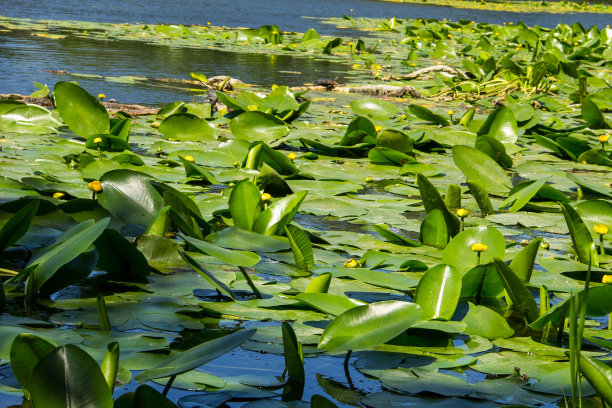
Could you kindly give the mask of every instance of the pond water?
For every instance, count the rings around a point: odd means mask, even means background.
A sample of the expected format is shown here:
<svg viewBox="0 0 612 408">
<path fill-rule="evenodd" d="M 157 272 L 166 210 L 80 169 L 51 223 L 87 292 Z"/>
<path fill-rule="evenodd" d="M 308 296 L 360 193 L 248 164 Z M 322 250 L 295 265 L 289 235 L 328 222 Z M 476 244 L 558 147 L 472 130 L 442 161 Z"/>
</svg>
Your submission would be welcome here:
<svg viewBox="0 0 612 408">
<path fill-rule="evenodd" d="M 60 80 L 77 80 L 92 93 L 103 93 L 124 103 L 137 103 L 157 105 L 181 99 L 191 99 L 193 94 L 185 88 L 170 86 L 148 81 L 132 84 L 109 82 L 103 77 L 134 76 L 142 75 L 151 78 L 187 78 L 190 71 L 202 72 L 209 76 L 228 74 L 249 83 L 264 85 L 281 84 L 295 86 L 310 82 L 318 78 L 342 76 L 346 69 L 346 65 L 304 58 L 249 54 L 239 54 L 191 48 L 177 48 L 126 41 L 111 42 L 71 37 L 60 40 L 37 37 L 24 33 L 0 32 L 0 93 L 15 93 L 28 94 L 36 90 L 33 81 L 51 85 Z M 552 14 L 518 13 L 457 9 L 416 4 L 407 4 L 361 0 L 312 0 L 306 3 L 292 0 L 270 0 L 258 3 L 255 8 L 252 1 L 215 2 L 203 0 L 184 0 L 179 7 L 162 0 L 151 0 L 144 2 L 127 2 L 115 0 L 88 2 L 77 0 L 50 0 L 43 2 L 28 0 L 4 2 L 0 14 L 10 17 L 61 20 L 79 20 L 116 23 L 123 22 L 137 23 L 211 24 L 235 27 L 257 27 L 264 24 L 277 24 L 282 30 L 304 32 L 311 27 L 323 34 L 348 36 L 355 34 L 320 22 L 317 18 L 340 16 L 353 12 L 354 16 L 377 17 L 475 19 L 481 22 L 497 23 L 522 21 L 529 25 L 553 26 L 561 22 L 571 23 L 577 21 L 588 27 L 592 25 L 604 26 L 610 22 L 610 15 L 584 14 Z M 49 72 L 51 70 L 62 70 L 74 73 L 101 76 L 76 78 Z"/>
</svg>

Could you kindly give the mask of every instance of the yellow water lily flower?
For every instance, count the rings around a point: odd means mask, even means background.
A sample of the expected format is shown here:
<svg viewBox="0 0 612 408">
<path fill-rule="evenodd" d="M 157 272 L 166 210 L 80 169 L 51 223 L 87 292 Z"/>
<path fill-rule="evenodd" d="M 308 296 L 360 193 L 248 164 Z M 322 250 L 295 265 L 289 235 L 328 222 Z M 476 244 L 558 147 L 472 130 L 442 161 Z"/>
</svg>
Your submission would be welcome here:
<svg viewBox="0 0 612 408">
<path fill-rule="evenodd" d="M 471 248 L 472 251 L 475 252 L 481 253 L 486 251 L 488 247 L 487 246 L 487 245 L 480 243 L 474 243 Z"/>
<path fill-rule="evenodd" d="M 375 128 L 376 132 L 380 132 L 382 129 L 382 127 L 378 125 L 376 125 Z"/>
<path fill-rule="evenodd" d="M 456 211 L 456 215 L 462 218 L 466 217 L 469 213 L 470 212 L 466 209 L 461 208 Z"/>
<path fill-rule="evenodd" d="M 96 192 L 101 192 L 102 190 L 101 182 L 98 180 L 96 180 L 89 183 L 88 182 L 88 187 L 91 191 Z"/>
<path fill-rule="evenodd" d="M 448 113 L 449 116 L 451 116 L 455 113 L 454 112 L 453 110 L 449 110 Z"/>
<path fill-rule="evenodd" d="M 350 268 L 354 268 L 358 266 L 358 264 L 356 260 L 354 259 L 350 259 L 350 260 L 344 263 L 344 267 Z"/>
<path fill-rule="evenodd" d="M 602 278 L 602 283 L 607 284 L 612 284 L 612 275 L 604 275 Z"/>
<path fill-rule="evenodd" d="M 609 140 L 609 136 L 604 134 L 605 135 L 600 135 L 599 138 L 598 138 L 601 143 L 607 143 Z"/>
<path fill-rule="evenodd" d="M 187 155 L 183 158 L 187 161 L 193 163 L 195 163 L 195 161 L 194 157 L 190 155 Z"/>
<path fill-rule="evenodd" d="M 65 196 L 65 194 L 61 192 L 57 192 L 53 194 L 53 198 L 58 199 L 60 199 Z"/>
<path fill-rule="evenodd" d="M 100 100 L 104 100 L 106 97 L 106 95 L 102 93 L 100 93 L 99 95 L 98 93 L 98 97 Z"/>
<path fill-rule="evenodd" d="M 373 182 L 373 177 L 369 176 L 367 176 L 366 178 L 365 176 L 365 181 L 366 183 L 370 183 Z"/>
<path fill-rule="evenodd" d="M 607 234 L 609 230 L 607 226 L 603 224 L 599 224 L 594 226 L 594 230 L 597 234 L 602 235 L 602 236 Z"/>
<path fill-rule="evenodd" d="M 271 202 L 272 198 L 270 194 L 266 193 L 263 193 L 261 196 L 261 198 L 262 202 L 267 203 Z"/>
<path fill-rule="evenodd" d="M 293 161 L 294 160 L 298 157 L 297 156 L 295 153 L 292 152 L 287 155 L 288 159 Z"/>
<path fill-rule="evenodd" d="M 102 141 L 103 141 L 101 137 L 96 137 L 95 139 L 94 137 L 93 143 L 98 144 L 102 143 Z"/>
</svg>

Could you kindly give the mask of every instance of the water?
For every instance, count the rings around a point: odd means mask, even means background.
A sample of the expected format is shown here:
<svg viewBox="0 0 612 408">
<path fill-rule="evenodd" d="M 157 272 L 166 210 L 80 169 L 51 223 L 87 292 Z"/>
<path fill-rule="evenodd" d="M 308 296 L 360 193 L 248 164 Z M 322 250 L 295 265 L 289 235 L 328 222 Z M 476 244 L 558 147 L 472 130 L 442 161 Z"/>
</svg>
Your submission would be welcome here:
<svg viewBox="0 0 612 408">
<path fill-rule="evenodd" d="M 192 48 L 177 48 L 126 41 L 104 41 L 71 37 L 60 40 L 37 37 L 26 33 L 0 32 L 0 93 L 14 93 L 29 94 L 37 89 L 32 83 L 36 81 L 52 85 L 59 80 L 76 80 L 92 94 L 102 93 L 123 103 L 139 103 L 157 105 L 177 100 L 191 100 L 194 95 L 185 88 L 150 81 L 127 84 L 106 81 L 103 77 L 134 76 L 140 75 L 152 78 L 187 78 L 190 71 L 202 72 L 208 76 L 228 74 L 246 82 L 267 86 L 278 84 L 296 86 L 324 77 L 336 77 L 347 71 L 347 65 L 304 58 L 255 54 L 240 54 Z M 553 26 L 561 22 L 570 23 L 579 22 L 588 27 L 594 24 L 602 27 L 610 22 L 610 14 L 539 14 L 457 9 L 420 4 L 406 4 L 365 0 L 311 0 L 307 2 L 284 0 L 215 2 L 204 0 L 183 0 L 179 6 L 163 0 L 128 2 L 116 0 L 100 0 L 92 3 L 79 0 L 47 0 L 43 2 L 31 0 L 0 0 L 0 14 L 11 17 L 59 20 L 81 20 L 114 23 L 134 23 L 211 24 L 235 27 L 256 27 L 266 24 L 277 24 L 282 30 L 302 32 L 314 27 L 320 34 L 354 36 L 355 32 L 339 29 L 331 25 L 321 23 L 317 18 L 340 16 L 353 12 L 354 16 L 375 17 L 473 19 L 482 22 L 498 23 L 522 21 L 529 25 Z M 46 72 L 50 70 L 64 70 L 72 73 L 98 75 L 99 78 L 78 78 Z"/>
<path fill-rule="evenodd" d="M 194 93 L 188 90 L 188 84 L 182 87 L 154 81 L 138 81 L 136 85 L 104 81 L 104 77 L 141 76 L 149 78 L 174 78 L 191 79 L 188 72 L 201 72 L 208 76 L 227 75 L 238 78 L 247 83 L 263 85 L 279 84 L 295 86 L 314 81 L 318 78 L 341 76 L 347 69 L 346 65 L 329 61 L 278 55 L 232 53 L 203 48 L 170 47 L 131 41 L 107 41 L 70 36 L 62 40 L 34 37 L 26 32 L 0 32 L 0 93 L 14 93 L 29 94 L 37 89 L 32 82 L 37 81 L 51 86 L 58 81 L 75 80 L 92 94 L 104 93 L 108 99 L 113 98 L 122 103 L 136 103 L 158 105 L 177 100 L 192 100 Z M 96 78 L 78 77 L 50 72 L 49 70 L 100 76 Z"/>
</svg>

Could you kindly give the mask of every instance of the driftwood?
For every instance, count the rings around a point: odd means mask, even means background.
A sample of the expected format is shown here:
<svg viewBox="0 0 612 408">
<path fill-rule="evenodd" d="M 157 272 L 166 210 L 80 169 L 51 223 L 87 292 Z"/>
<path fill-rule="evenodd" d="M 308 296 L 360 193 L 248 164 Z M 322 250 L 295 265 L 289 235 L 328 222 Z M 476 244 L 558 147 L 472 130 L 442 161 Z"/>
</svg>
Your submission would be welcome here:
<svg viewBox="0 0 612 408">
<path fill-rule="evenodd" d="M 135 104 L 124 104 L 112 102 L 103 102 L 103 104 L 109 113 L 114 113 L 121 111 L 133 116 L 138 116 L 156 114 L 159 109 Z M 4 99 L 14 100 L 26 103 L 47 107 L 52 107 L 54 106 L 51 100 L 47 97 L 41 98 L 34 98 L 26 95 L 12 94 L 0 94 L 0 100 L 6 100 Z"/>
<path fill-rule="evenodd" d="M 379 96 L 400 97 L 409 96 L 413 98 L 426 99 L 416 88 L 407 85 L 401 86 L 374 84 L 375 85 L 351 86 L 337 86 L 330 90 L 323 86 L 311 86 L 293 87 L 291 91 L 302 91 L 306 90 L 317 91 L 326 91 L 350 93 L 357 93 L 366 95 Z"/>
<path fill-rule="evenodd" d="M 341 87 L 335 88 L 339 91 L 343 91 L 351 93 L 356 93 L 377 96 L 388 96 L 399 97 L 407 96 L 420 99 L 426 98 L 415 88 L 407 85 L 402 86 L 386 85 L 363 85 L 365 86 L 353 87 Z"/>
<path fill-rule="evenodd" d="M 443 72 L 453 76 L 458 76 L 468 80 L 469 76 L 464 72 L 460 71 L 453 67 L 448 65 L 435 65 L 429 67 L 423 68 L 406 75 L 399 77 L 402 79 L 409 80 L 418 78 L 434 72 Z"/>
</svg>

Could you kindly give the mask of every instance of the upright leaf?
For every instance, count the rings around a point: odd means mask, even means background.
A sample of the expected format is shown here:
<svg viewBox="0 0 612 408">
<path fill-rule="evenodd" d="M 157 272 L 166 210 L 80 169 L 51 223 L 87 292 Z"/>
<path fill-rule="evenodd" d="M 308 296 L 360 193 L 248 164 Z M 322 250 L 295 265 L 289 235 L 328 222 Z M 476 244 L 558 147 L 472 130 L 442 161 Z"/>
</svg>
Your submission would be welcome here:
<svg viewBox="0 0 612 408">
<path fill-rule="evenodd" d="M 470 190 L 470 192 L 473 196 L 480 210 L 483 215 L 493 214 L 495 211 L 491 203 L 488 193 L 485 186 L 481 182 L 474 180 L 468 179 L 466 182 Z"/>
<path fill-rule="evenodd" d="M 569 203 L 560 203 L 562 212 L 569 230 L 573 245 L 579 261 L 584 264 L 590 264 L 595 267 L 599 267 L 599 259 L 596 247 L 591 234 L 580 216 Z"/>
<path fill-rule="evenodd" d="M 286 322 L 282 322 L 283 350 L 285 365 L 288 375 L 290 381 L 301 383 L 305 383 L 305 375 L 303 358 L 301 345 L 298 341 L 294 331 L 290 324 Z"/>
<path fill-rule="evenodd" d="M 63 234 L 59 237 L 54 245 L 50 247 L 39 257 L 30 264 L 27 269 L 30 273 L 26 285 L 26 298 L 28 303 L 31 302 L 38 291 L 46 282 L 52 278 L 59 268 L 68 263 L 89 248 L 107 227 L 110 220 L 108 217 L 97 222 L 90 220 L 84 222 L 74 227 Z"/>
<path fill-rule="evenodd" d="M 421 307 L 422 313 L 421 315 L 422 319 L 433 319 L 450 320 L 454 313 L 458 303 L 461 292 L 462 281 L 461 276 L 453 266 L 440 264 L 430 269 L 424 274 L 419 283 L 415 292 L 415 303 Z"/>
<path fill-rule="evenodd" d="M 498 273 L 504 285 L 506 292 L 512 301 L 513 305 L 525 319 L 527 323 L 531 323 L 535 321 L 539 318 L 539 312 L 537 304 L 533 296 L 529 290 L 512 270 L 509 266 L 505 264 L 502 260 L 496 257 L 494 260 Z"/>
<path fill-rule="evenodd" d="M 515 143 L 518 137 L 518 128 L 515 116 L 512 110 L 506 106 L 502 106 L 491 113 L 478 131 L 478 136 L 487 135 L 492 137 L 503 143 Z"/>
<path fill-rule="evenodd" d="M 330 273 L 324 273 L 317 276 L 312 279 L 307 286 L 304 291 L 304 293 L 323 293 L 327 294 L 331 282 L 332 274 Z"/>
<path fill-rule="evenodd" d="M 440 210 L 442 213 L 450 236 L 454 236 L 459 232 L 460 222 L 458 218 L 448 210 L 439 192 L 425 176 L 419 173 L 417 176 L 417 182 L 419 190 L 427 214 L 436 209 Z"/>
<path fill-rule="evenodd" d="M 460 145 L 455 145 L 452 150 L 453 158 L 455 163 L 468 180 L 478 180 L 490 193 L 504 194 L 509 190 L 512 184 L 510 179 L 502 168 L 491 158 L 486 153 L 471 147 Z"/>
<path fill-rule="evenodd" d="M 103 374 L 107 384 L 112 394 L 114 390 L 118 367 L 119 362 L 120 348 L 118 342 L 113 342 L 108 344 L 105 355 L 101 364 L 100 368 Z"/>
<path fill-rule="evenodd" d="M 0 259 L 2 256 L 2 252 L 11 245 L 20 239 L 27 231 L 30 225 L 32 219 L 35 215 L 39 206 L 39 200 L 32 200 L 10 218 L 8 222 L 0 229 Z"/>
<path fill-rule="evenodd" d="M 247 180 L 243 180 L 235 185 L 231 192 L 229 200 L 229 209 L 235 226 L 250 231 L 256 218 L 261 212 L 263 208 L 262 207 L 259 189 L 255 184 Z"/>
<path fill-rule="evenodd" d="M 297 212 L 308 191 L 304 190 L 286 197 L 275 202 L 256 217 L 253 226 L 253 231 L 259 233 L 267 235 L 277 235 L 283 231 L 284 231 L 284 227 L 290 223 Z"/>
<path fill-rule="evenodd" d="M 98 200 L 101 206 L 127 223 L 133 223 L 145 226 L 149 226 L 164 205 L 162 197 L 159 195 L 150 182 L 152 178 L 146 174 L 131 170 L 120 169 L 107 172 L 100 179 L 102 186 L 102 192 L 98 194 Z"/>
<path fill-rule="evenodd" d="M 612 406 L 612 368 L 603 362 L 580 354 L 579 363 L 579 370 L 607 404 Z"/>
<path fill-rule="evenodd" d="M 62 118 L 69 128 L 76 134 L 84 138 L 94 134 L 105 134 L 109 132 L 110 128 L 110 121 L 108 113 L 102 104 L 92 95 L 79 86 L 70 82 L 61 81 L 55 84 L 53 92 L 56 107 Z"/>
<path fill-rule="evenodd" d="M 420 227 L 419 240 L 422 244 L 435 247 L 436 248 L 443 249 L 447 244 L 449 239 L 449 235 L 443 212 L 439 209 L 435 209 L 428 213 L 423 220 Z"/>
<path fill-rule="evenodd" d="M 31 378 L 30 389 L 34 408 L 53 408 L 80 407 L 113 408 L 112 394 L 98 365 L 92 357 L 77 346 L 71 344 L 59 347 L 45 355 L 35 367 Z"/>
<path fill-rule="evenodd" d="M 302 229 L 294 225 L 286 225 L 285 230 L 287 237 L 289 240 L 296 264 L 298 268 L 305 271 L 309 271 L 314 265 L 314 258 L 312 249 L 312 245 L 308 236 Z"/>
<path fill-rule="evenodd" d="M 318 348 L 325 349 L 329 352 L 367 349 L 387 342 L 403 332 L 417 322 L 421 316 L 421 311 L 419 306 L 413 303 L 390 300 L 355 307 L 348 310 L 337 317 L 326 327 L 321 337 Z"/>
<path fill-rule="evenodd" d="M 510 267 L 522 282 L 526 283 L 530 281 L 538 251 L 542 240 L 540 237 L 532 241 L 519 252 L 510 263 Z"/>
<path fill-rule="evenodd" d="M 26 397 L 30 399 L 30 383 L 33 370 L 41 359 L 56 348 L 56 346 L 44 339 L 33 334 L 27 333 L 21 333 L 14 338 L 10 349 L 10 361 L 11 369 L 15 377 L 21 386 Z"/>
</svg>

